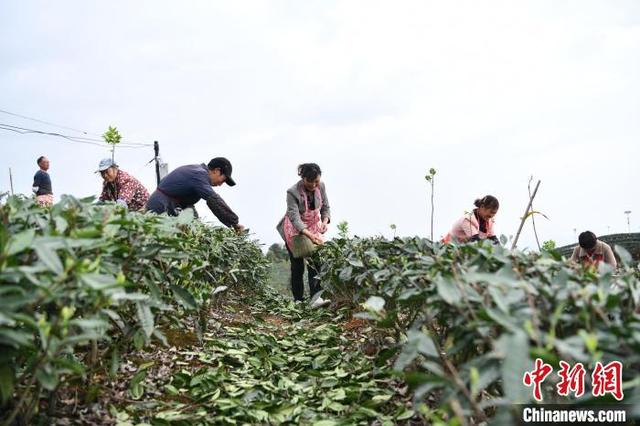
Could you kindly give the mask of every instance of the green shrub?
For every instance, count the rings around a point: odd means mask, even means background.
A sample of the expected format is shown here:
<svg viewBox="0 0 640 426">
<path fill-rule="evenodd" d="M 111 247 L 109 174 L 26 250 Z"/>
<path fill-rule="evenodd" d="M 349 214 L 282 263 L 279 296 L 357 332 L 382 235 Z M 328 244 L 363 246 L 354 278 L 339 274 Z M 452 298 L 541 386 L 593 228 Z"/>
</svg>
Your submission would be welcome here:
<svg viewBox="0 0 640 426">
<path fill-rule="evenodd" d="M 116 206 L 91 204 L 90 199 L 82 200 L 66 197 L 50 209 L 39 208 L 32 200 L 10 197 L 0 208 L 0 395 L 9 420 L 19 414 L 27 420 L 45 391 L 54 392 L 62 381 L 75 377 L 88 377 L 99 359 L 112 359 L 112 374 L 117 370 L 120 353 L 131 345 L 140 348 L 153 339 L 165 340 L 158 323 L 171 321 L 180 326 L 178 318 L 186 313 L 201 317 L 217 293 L 231 286 L 249 289 L 263 285 L 268 273 L 267 262 L 256 243 L 225 228 L 209 227 L 195 220 L 187 213 L 176 218 L 131 212 Z"/>
<path fill-rule="evenodd" d="M 602 265 L 599 271 L 588 270 L 556 258 L 553 253 L 523 253 L 488 244 L 444 245 L 417 238 L 387 240 L 383 238 L 351 239 L 340 238 L 326 244 L 319 253 L 324 265 L 321 274 L 323 286 L 334 301 L 367 311 L 358 315 L 374 320 L 382 332 L 395 333 L 396 344 L 388 345 L 380 351 L 379 362 L 395 359 L 394 366 L 410 386 L 417 402 L 430 400 L 431 408 L 445 409 L 451 415 L 471 417 L 478 421 L 486 416 L 509 416 L 507 409 L 514 403 L 526 403 L 532 399 L 532 390 L 522 384 L 523 374 L 533 368 L 534 360 L 540 358 L 558 370 L 560 359 L 570 363 L 583 362 L 590 374 L 596 362 L 622 361 L 626 403 L 637 406 L 640 398 L 640 280 L 625 249 L 616 246 L 616 251 L 625 262 L 616 275 L 608 265 Z M 594 400 L 588 391 L 580 401 L 554 395 L 555 372 L 545 383 L 545 402 L 607 402 L 607 398 Z"/>
</svg>

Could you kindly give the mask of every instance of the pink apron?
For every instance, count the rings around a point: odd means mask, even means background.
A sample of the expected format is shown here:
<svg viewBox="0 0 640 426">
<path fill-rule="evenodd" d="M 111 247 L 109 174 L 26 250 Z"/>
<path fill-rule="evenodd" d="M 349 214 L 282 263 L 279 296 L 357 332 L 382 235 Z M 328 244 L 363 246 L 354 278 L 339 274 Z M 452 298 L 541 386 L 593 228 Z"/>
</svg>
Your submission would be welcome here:
<svg viewBox="0 0 640 426">
<path fill-rule="evenodd" d="M 53 195 L 51 194 L 44 194 L 42 195 L 37 195 L 36 198 L 38 204 L 42 207 L 48 207 L 53 205 L 53 200 L 54 202 Z"/>
<path fill-rule="evenodd" d="M 301 197 L 303 198 L 305 205 L 305 211 L 301 215 L 302 222 L 306 225 L 307 229 L 314 234 L 320 237 L 323 235 L 320 232 L 321 218 L 320 210 L 322 206 L 322 197 L 319 188 L 316 188 L 314 192 L 315 199 L 319 201 L 318 205 L 316 205 L 316 209 L 310 210 L 308 205 L 307 196 L 303 187 L 300 190 Z M 286 244 L 290 249 L 292 246 L 292 238 L 300 233 L 295 227 L 287 215 L 285 215 L 284 222 L 284 231 Z"/>
</svg>

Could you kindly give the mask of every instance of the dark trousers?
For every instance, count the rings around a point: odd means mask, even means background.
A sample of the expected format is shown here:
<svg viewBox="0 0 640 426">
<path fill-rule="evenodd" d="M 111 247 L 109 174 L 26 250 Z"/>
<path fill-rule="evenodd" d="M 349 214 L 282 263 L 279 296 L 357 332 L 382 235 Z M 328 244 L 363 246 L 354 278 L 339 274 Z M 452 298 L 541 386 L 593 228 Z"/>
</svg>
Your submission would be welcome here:
<svg viewBox="0 0 640 426">
<path fill-rule="evenodd" d="M 182 207 L 177 204 L 177 200 L 173 200 L 156 189 L 149 198 L 146 205 L 146 210 L 159 214 L 166 213 L 170 216 L 178 216 L 182 210 L 189 208 L 193 209 L 194 217 L 197 218 L 199 217 L 194 205 L 189 205 L 185 207 Z"/>
<path fill-rule="evenodd" d="M 177 210 L 177 204 L 172 200 L 164 194 L 157 190 L 152 193 L 147 202 L 146 207 L 147 210 L 158 214 L 166 213 L 170 216 L 178 216 L 179 212 Z"/>
<path fill-rule="evenodd" d="M 291 252 L 287 246 L 291 267 L 291 287 L 294 300 L 303 300 L 304 290 L 304 282 L 305 258 L 294 258 Z M 320 283 L 317 275 L 320 268 L 319 264 L 308 257 L 307 267 L 310 298 L 312 298 L 320 289 Z"/>
</svg>

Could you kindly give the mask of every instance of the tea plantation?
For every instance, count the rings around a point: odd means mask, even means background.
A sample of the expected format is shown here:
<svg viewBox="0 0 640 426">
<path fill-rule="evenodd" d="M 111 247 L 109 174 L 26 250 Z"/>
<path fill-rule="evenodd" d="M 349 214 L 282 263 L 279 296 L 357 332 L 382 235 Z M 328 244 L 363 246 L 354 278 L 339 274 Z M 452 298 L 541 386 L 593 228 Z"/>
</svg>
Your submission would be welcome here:
<svg viewBox="0 0 640 426">
<path fill-rule="evenodd" d="M 570 265 L 557 252 L 523 253 L 485 244 L 443 245 L 418 238 L 336 238 L 316 253 L 322 260 L 323 296 L 333 300 L 328 309 L 314 310 L 291 301 L 270 288 L 268 263 L 257 242 L 229 230 L 205 225 L 186 213 L 176 218 L 127 212 L 119 207 L 66 197 L 50 209 L 40 209 L 31 200 L 9 197 L 0 208 L 0 424 L 98 424 L 143 425 L 286 424 L 332 425 L 353 424 L 513 424 L 516 404 L 533 402 L 532 388 L 523 385 L 523 376 L 539 358 L 555 370 L 542 385 L 543 401 L 571 404 L 624 403 L 640 417 L 640 277 L 630 255 L 623 248 L 616 248 L 623 265 L 616 272 L 604 266 L 597 271 Z M 590 379 L 583 397 L 557 395 L 559 362 L 582 363 L 590 374 L 598 363 L 622 362 L 622 402 L 610 395 L 592 396 Z"/>
</svg>

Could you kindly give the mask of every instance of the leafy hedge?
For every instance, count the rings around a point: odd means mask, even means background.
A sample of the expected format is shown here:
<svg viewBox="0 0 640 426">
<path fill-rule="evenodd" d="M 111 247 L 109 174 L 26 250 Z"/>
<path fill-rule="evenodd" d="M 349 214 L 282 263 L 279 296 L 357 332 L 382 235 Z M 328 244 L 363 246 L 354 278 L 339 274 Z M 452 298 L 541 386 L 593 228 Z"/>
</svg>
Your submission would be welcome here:
<svg viewBox="0 0 640 426">
<path fill-rule="evenodd" d="M 99 360 L 110 360 L 112 375 L 118 370 L 120 355 L 131 345 L 140 348 L 153 338 L 165 341 L 161 328 L 170 323 L 180 327 L 184 313 L 194 315 L 196 325 L 204 326 L 209 305 L 219 292 L 231 286 L 250 288 L 264 285 L 269 265 L 256 243 L 227 229 L 205 226 L 186 213 L 177 218 L 129 212 L 117 206 L 91 204 L 91 199 L 79 200 L 68 196 L 50 209 L 41 209 L 32 201 L 10 196 L 0 208 L 0 397 L 7 424 L 18 415 L 27 420 L 45 393 L 51 394 L 63 381 L 79 376 L 88 381 Z"/>
<path fill-rule="evenodd" d="M 590 374 L 596 362 L 619 361 L 623 363 L 624 403 L 640 407 L 640 279 L 629 254 L 621 247 L 615 248 L 623 263 L 617 274 L 606 264 L 597 271 L 572 265 L 552 251 L 539 254 L 519 252 L 481 243 L 464 245 L 444 245 L 417 238 L 387 240 L 382 238 L 352 239 L 341 238 L 325 244 L 319 254 L 324 264 L 321 275 L 324 288 L 337 303 L 366 308 L 360 316 L 375 320 L 382 332 L 395 334 L 397 345 L 380 344 L 379 362 L 395 359 L 394 367 L 411 386 L 417 403 L 424 401 L 423 413 L 429 422 L 437 421 L 441 412 L 446 417 L 472 418 L 476 421 L 493 416 L 510 422 L 512 404 L 532 402 L 532 389 L 523 385 L 523 374 L 533 369 L 535 359 L 539 358 L 552 365 L 555 371 L 544 383 L 544 403 L 599 403 L 616 402 L 611 398 L 592 398 L 590 392 Z M 579 400 L 557 396 L 554 391 L 561 359 L 573 364 L 581 361 L 587 369 L 587 393 Z"/>
</svg>

